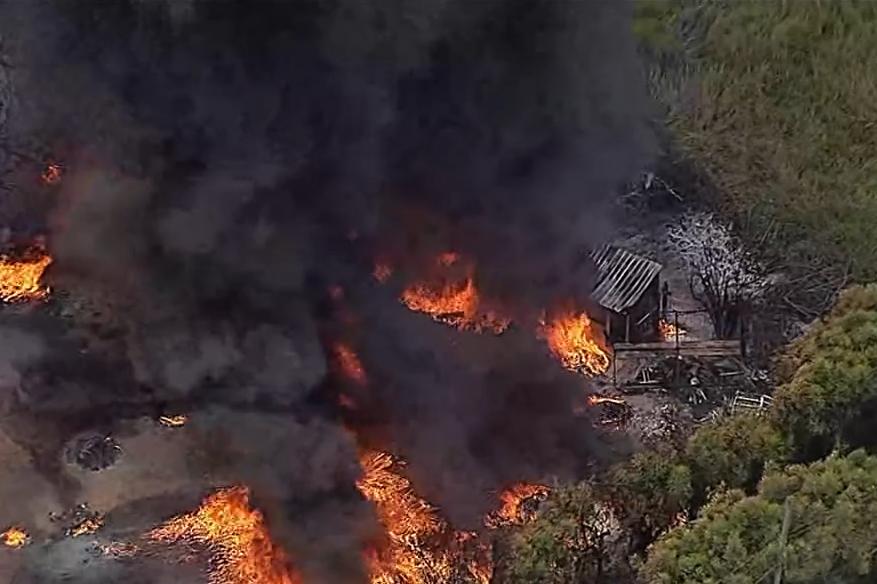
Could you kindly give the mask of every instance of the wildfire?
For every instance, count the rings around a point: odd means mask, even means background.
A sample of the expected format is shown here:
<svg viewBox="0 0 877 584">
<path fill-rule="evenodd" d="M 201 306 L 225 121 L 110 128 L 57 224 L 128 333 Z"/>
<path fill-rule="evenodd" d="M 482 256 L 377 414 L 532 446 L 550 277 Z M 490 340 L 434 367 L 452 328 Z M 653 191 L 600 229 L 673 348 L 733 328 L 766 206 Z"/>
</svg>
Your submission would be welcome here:
<svg viewBox="0 0 877 584">
<path fill-rule="evenodd" d="M 104 520 L 103 516 L 98 514 L 91 515 L 93 516 L 86 517 L 79 522 L 72 526 L 67 531 L 67 535 L 73 538 L 94 533 L 103 526 Z"/>
<path fill-rule="evenodd" d="M 160 416 L 158 420 L 160 424 L 166 427 L 180 427 L 185 425 L 188 420 L 187 416 L 183 415 L 164 415 Z"/>
<path fill-rule="evenodd" d="M 14 526 L 9 528 L 4 532 L 0 536 L 1 537 L 4 545 L 13 548 L 20 548 L 28 544 L 30 540 L 30 537 L 27 532 L 20 528 Z"/>
<path fill-rule="evenodd" d="M 415 283 L 405 288 L 400 299 L 409 309 L 431 315 L 436 320 L 463 330 L 473 330 L 479 332 L 490 331 L 498 335 L 507 329 L 511 321 L 492 310 L 485 309 L 474 281 L 474 270 L 470 265 L 462 278 L 449 278 L 447 273 L 441 273 L 437 278 Z M 461 256 L 454 252 L 445 252 L 436 257 L 436 269 L 442 272 L 459 264 Z"/>
<path fill-rule="evenodd" d="M 51 256 L 41 247 L 35 247 L 22 255 L 14 258 L 8 255 L 0 255 L 0 301 L 10 303 L 44 299 L 48 294 L 48 288 L 41 285 L 40 280 L 45 270 L 53 261 Z"/>
<path fill-rule="evenodd" d="M 551 350 L 561 361 L 566 368 L 572 371 L 594 375 L 599 375 L 608 370 L 610 363 L 610 353 L 602 332 L 590 319 L 585 312 L 568 311 L 557 316 L 547 323 L 543 321 L 540 333 L 546 340 Z"/>
<path fill-rule="evenodd" d="M 688 333 L 683 328 L 678 326 L 663 319 L 658 321 L 659 332 L 663 341 L 673 341 L 686 335 Z"/>
<path fill-rule="evenodd" d="M 241 485 L 217 491 L 206 498 L 195 512 L 175 517 L 149 533 L 150 539 L 159 543 L 203 546 L 211 555 L 209 580 L 210 584 L 300 584 L 300 579 L 292 570 L 289 560 L 284 551 L 272 542 L 261 512 L 250 507 L 249 490 Z"/>
<path fill-rule="evenodd" d="M 48 163 L 41 174 L 41 180 L 48 185 L 54 185 L 60 182 L 63 174 L 62 167 L 56 163 Z"/>
<path fill-rule="evenodd" d="M 625 400 L 618 398 L 606 397 L 604 396 L 590 395 L 587 400 L 589 405 L 596 405 L 604 403 L 610 403 L 620 405 L 626 404 Z"/>
<path fill-rule="evenodd" d="M 422 584 L 442 574 L 450 574 L 452 568 L 448 554 L 431 552 L 424 545 L 426 540 L 437 535 L 445 529 L 446 525 L 431 505 L 416 495 L 409 480 L 395 470 L 403 464 L 388 453 L 371 451 L 364 453 L 360 459 L 363 475 L 356 485 L 364 497 L 375 504 L 378 517 L 388 536 L 388 542 L 383 548 L 370 553 L 368 559 L 371 575 L 371 584 L 395 584 L 401 582 L 408 584 Z"/>
<path fill-rule="evenodd" d="M 356 353 L 349 345 L 342 343 L 336 343 L 333 348 L 335 358 L 337 365 L 344 377 L 351 380 L 360 385 L 365 385 L 368 380 L 367 375 L 361 361 Z"/>
<path fill-rule="evenodd" d="M 543 498 L 548 495 L 550 489 L 545 485 L 522 483 L 517 483 L 500 493 L 499 497 L 500 503 L 499 509 L 485 518 L 486 527 L 496 528 L 523 522 L 527 517 L 524 507 L 525 502 L 537 498 Z"/>
</svg>

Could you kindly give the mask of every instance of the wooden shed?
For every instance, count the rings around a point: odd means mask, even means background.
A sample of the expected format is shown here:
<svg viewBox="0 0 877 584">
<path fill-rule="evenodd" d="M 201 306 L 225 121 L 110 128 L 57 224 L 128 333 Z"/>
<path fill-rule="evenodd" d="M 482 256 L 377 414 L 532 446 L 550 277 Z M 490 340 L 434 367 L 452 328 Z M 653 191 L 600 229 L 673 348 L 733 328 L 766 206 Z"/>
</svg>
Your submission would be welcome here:
<svg viewBox="0 0 877 584">
<path fill-rule="evenodd" d="M 606 245 L 591 254 L 597 268 L 596 285 L 591 294 L 592 299 L 600 308 L 600 314 L 590 315 L 604 327 L 607 337 L 614 342 L 638 342 L 655 340 L 659 337 L 658 324 L 661 303 L 660 280 L 661 264 L 617 247 Z"/>
</svg>

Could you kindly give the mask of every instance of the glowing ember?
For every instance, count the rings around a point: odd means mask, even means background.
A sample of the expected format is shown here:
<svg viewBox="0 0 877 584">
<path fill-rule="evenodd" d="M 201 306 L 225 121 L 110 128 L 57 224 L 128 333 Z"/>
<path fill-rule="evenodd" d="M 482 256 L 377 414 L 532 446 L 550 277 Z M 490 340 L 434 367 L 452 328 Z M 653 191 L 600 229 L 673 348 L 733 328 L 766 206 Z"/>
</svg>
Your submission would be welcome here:
<svg viewBox="0 0 877 584">
<path fill-rule="evenodd" d="M 578 312 L 568 311 L 552 319 L 550 323 L 543 322 L 540 333 L 546 340 L 551 350 L 560 360 L 564 367 L 572 371 L 594 375 L 602 374 L 608 370 L 610 363 L 610 353 L 602 332 L 590 319 L 584 312 Z"/>
<path fill-rule="evenodd" d="M 35 247 L 19 257 L 13 257 L 6 255 L 0 255 L 0 301 L 11 303 L 44 299 L 48 294 L 48 288 L 39 283 L 45 270 L 52 262 L 52 257 L 39 247 Z"/>
<path fill-rule="evenodd" d="M 541 499 L 548 495 L 550 489 L 546 486 L 537 484 L 517 483 L 499 494 L 500 508 L 495 512 L 487 516 L 484 523 L 489 527 L 493 528 L 522 523 L 527 519 L 529 514 L 525 512 L 525 502 L 535 499 Z"/>
<path fill-rule="evenodd" d="M 439 255 L 437 259 L 437 263 L 441 266 L 445 267 L 449 267 L 457 263 L 460 258 L 459 254 L 455 252 L 444 252 Z"/>
<path fill-rule="evenodd" d="M 360 459 L 363 475 L 356 485 L 364 497 L 375 504 L 378 517 L 387 534 L 388 543 L 367 555 L 372 584 L 418 584 L 435 581 L 448 581 L 440 576 L 450 575 L 452 567 L 448 554 L 432 552 L 425 547 L 426 540 L 442 532 L 447 527 L 433 507 L 414 493 L 410 481 L 395 470 L 402 464 L 389 454 L 381 452 L 366 452 Z"/>
<path fill-rule="evenodd" d="M 272 542 L 261 512 L 250 507 L 249 490 L 245 487 L 237 486 L 220 490 L 207 497 L 195 512 L 175 517 L 148 534 L 151 540 L 162 543 L 202 546 L 211 555 L 209 580 L 210 584 L 299 584 L 301 579 L 293 572 L 286 553 Z"/>
<path fill-rule="evenodd" d="M 171 415 L 169 416 L 160 416 L 158 420 L 161 425 L 168 427 L 180 427 L 185 425 L 188 419 L 186 415 Z"/>
<path fill-rule="evenodd" d="M 346 344 L 342 343 L 335 343 L 333 350 L 338 368 L 344 377 L 361 385 L 365 385 L 368 381 L 366 373 L 361 361 L 358 356 L 352 348 Z"/>
<path fill-rule="evenodd" d="M 56 163 L 48 163 L 41 174 L 41 179 L 45 184 L 50 185 L 58 184 L 61 180 L 63 172 L 61 166 Z"/>
<path fill-rule="evenodd" d="M 136 556 L 139 551 L 136 545 L 125 542 L 111 542 L 108 544 L 98 544 L 97 548 L 104 556 L 111 556 L 115 558 L 130 558 Z"/>
<path fill-rule="evenodd" d="M 684 337 L 687 333 L 683 328 L 679 327 L 672 323 L 671 323 L 662 319 L 658 321 L 659 332 L 663 341 L 674 341 L 678 338 Z"/>
<path fill-rule="evenodd" d="M 77 537 L 90 534 L 95 532 L 103 526 L 104 518 L 100 514 L 95 514 L 86 518 L 72 526 L 67 530 L 67 534 L 71 537 Z"/>
<path fill-rule="evenodd" d="M 389 264 L 385 263 L 377 263 L 374 268 L 372 274 L 377 281 L 381 283 L 385 283 L 389 279 L 393 272 L 392 268 Z"/>
<path fill-rule="evenodd" d="M 613 404 L 622 405 L 626 404 L 625 400 L 618 398 L 607 397 L 603 396 L 591 395 L 588 398 L 588 405 L 596 405 L 604 403 L 609 403 Z"/>
<path fill-rule="evenodd" d="M 12 526 L 0 535 L 0 537 L 5 545 L 12 548 L 20 548 L 28 544 L 30 540 L 30 538 L 26 531 L 18 527 Z"/>
</svg>

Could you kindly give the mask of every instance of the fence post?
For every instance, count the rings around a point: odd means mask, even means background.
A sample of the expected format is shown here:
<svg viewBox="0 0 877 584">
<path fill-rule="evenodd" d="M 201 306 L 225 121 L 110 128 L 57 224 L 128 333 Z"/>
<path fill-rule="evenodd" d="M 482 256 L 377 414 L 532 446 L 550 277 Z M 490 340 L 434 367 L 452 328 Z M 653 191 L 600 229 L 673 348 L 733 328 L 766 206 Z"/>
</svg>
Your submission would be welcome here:
<svg viewBox="0 0 877 584">
<path fill-rule="evenodd" d="M 786 545 L 790 526 L 791 512 L 789 501 L 789 496 L 784 500 L 784 514 L 779 543 L 779 552 L 778 565 L 775 572 L 774 579 L 774 584 L 781 584 L 786 560 Z"/>
</svg>

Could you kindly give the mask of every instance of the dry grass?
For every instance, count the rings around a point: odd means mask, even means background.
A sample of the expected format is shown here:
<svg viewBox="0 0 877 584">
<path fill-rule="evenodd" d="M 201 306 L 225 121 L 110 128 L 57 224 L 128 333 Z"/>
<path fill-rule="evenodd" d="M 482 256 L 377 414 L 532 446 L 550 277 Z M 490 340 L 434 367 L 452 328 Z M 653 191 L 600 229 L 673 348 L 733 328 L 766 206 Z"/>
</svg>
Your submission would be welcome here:
<svg viewBox="0 0 877 584">
<path fill-rule="evenodd" d="M 877 40 L 877 3 L 866 0 L 834 0 L 830 2 L 686 0 L 665 3 L 643 0 L 636 29 L 653 55 L 652 88 L 669 109 L 670 125 L 681 149 L 701 166 L 720 190 L 728 210 L 757 224 L 779 226 L 781 242 L 789 249 L 850 262 L 857 279 L 877 278 L 877 186 Z M 692 79 L 691 92 L 683 96 L 684 79 Z"/>
</svg>

